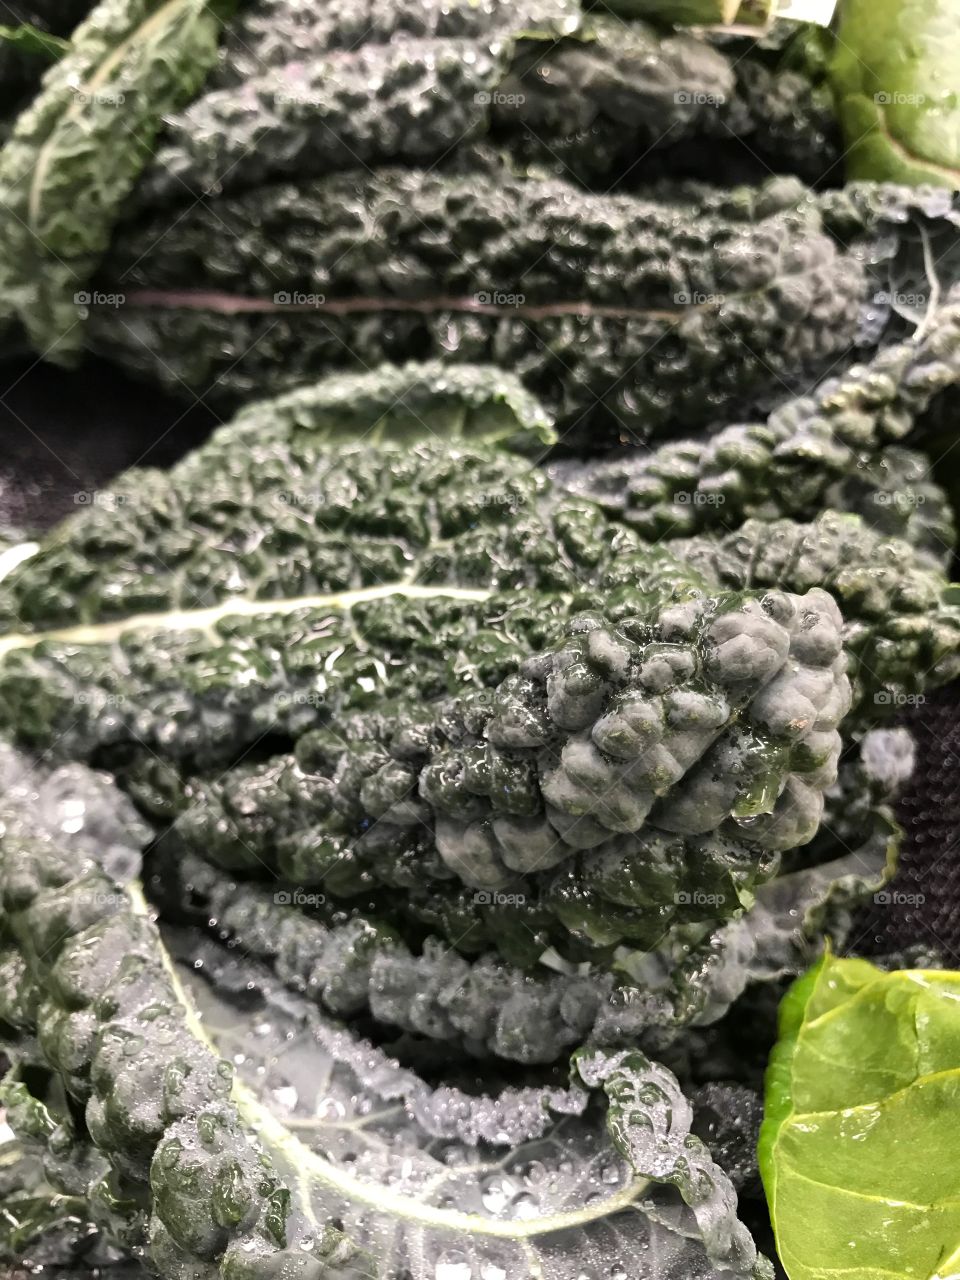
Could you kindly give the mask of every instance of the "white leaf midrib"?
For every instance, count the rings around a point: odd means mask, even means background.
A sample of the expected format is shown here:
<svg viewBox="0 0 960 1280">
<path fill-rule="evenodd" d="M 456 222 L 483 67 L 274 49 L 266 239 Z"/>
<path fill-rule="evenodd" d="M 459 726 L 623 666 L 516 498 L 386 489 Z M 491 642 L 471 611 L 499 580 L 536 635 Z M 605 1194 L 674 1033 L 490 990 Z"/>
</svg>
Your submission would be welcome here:
<svg viewBox="0 0 960 1280">
<path fill-rule="evenodd" d="M 580 1228 L 608 1218 L 620 1211 L 634 1208 L 651 1183 L 639 1177 L 602 1201 L 534 1219 L 500 1220 L 431 1205 L 379 1183 L 366 1182 L 313 1152 L 274 1115 L 247 1084 L 235 1076 L 231 1096 L 245 1125 L 296 1174 L 301 1204 L 309 1210 L 311 1185 L 322 1184 L 345 1199 L 422 1228 L 522 1243 L 543 1235 Z M 221 1056 L 190 997 L 159 934 L 155 943 L 165 972 L 182 1009 L 187 1031 L 217 1058 Z M 152 912 L 138 884 L 127 885 L 127 893 L 135 914 L 150 918 Z"/>
<path fill-rule="evenodd" d="M 42 631 L 12 633 L 0 637 L 0 658 L 14 650 L 32 648 L 44 642 L 78 645 L 110 644 L 133 632 L 157 633 L 184 631 L 210 631 L 226 618 L 283 616 L 302 610 L 329 610 L 346 614 L 359 605 L 398 596 L 410 600 L 447 599 L 483 603 L 495 593 L 489 589 L 456 587 L 447 585 L 427 586 L 410 583 L 389 583 L 332 593 L 279 598 L 228 597 L 216 605 L 200 609 L 148 612 L 106 622 L 82 624 Z"/>
</svg>

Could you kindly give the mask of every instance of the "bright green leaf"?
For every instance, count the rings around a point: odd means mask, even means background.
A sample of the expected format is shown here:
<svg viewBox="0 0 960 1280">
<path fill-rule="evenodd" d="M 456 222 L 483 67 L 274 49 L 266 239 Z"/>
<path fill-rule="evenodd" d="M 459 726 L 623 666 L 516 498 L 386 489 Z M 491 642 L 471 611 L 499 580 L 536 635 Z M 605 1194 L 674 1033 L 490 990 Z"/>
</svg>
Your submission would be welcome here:
<svg viewBox="0 0 960 1280">
<path fill-rule="evenodd" d="M 838 112 L 847 139 L 847 177 L 955 187 L 960 186 L 960 105 L 956 91 L 960 64 L 960 6 L 956 0 L 843 0 L 831 73 Z"/>
<path fill-rule="evenodd" d="M 759 1146 L 760 1164 L 781 1260 L 791 1280 L 827 1280 L 831 1275 L 851 1280 L 943 1280 L 956 1275 L 960 1257 L 960 1160 L 956 1159 L 953 1122 L 960 1100 L 960 973 L 914 970 L 884 973 L 866 961 L 828 956 L 791 987 L 780 1009 L 780 1036 L 767 1072 L 766 1113 Z"/>
</svg>

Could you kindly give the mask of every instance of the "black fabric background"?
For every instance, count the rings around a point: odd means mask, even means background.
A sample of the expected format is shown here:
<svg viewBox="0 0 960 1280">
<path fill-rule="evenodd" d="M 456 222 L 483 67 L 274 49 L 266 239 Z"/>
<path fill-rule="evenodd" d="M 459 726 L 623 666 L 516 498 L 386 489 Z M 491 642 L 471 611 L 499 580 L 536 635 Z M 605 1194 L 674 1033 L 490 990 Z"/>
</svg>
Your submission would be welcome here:
<svg viewBox="0 0 960 1280">
<path fill-rule="evenodd" d="M 46 529 L 77 508 L 77 495 L 108 486 L 109 479 L 130 466 L 169 466 L 206 436 L 219 419 L 200 402 L 190 406 L 127 379 L 109 365 L 91 361 L 72 373 L 33 361 L 0 366 L 0 531 L 9 526 L 30 531 Z M 902 720 L 916 733 L 919 766 L 898 807 L 906 832 L 901 864 L 889 903 L 873 905 L 860 915 L 851 943 L 868 955 L 918 945 L 939 952 L 948 968 L 960 967 L 960 685 L 956 684 L 929 696 L 923 704 L 908 710 Z"/>
</svg>

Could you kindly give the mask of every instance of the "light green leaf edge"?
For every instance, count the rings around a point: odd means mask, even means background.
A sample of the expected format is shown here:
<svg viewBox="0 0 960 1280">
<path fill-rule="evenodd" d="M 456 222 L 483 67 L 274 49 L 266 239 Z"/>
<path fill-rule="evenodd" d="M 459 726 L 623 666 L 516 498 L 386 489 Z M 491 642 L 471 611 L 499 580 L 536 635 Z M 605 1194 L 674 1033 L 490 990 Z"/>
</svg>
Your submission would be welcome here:
<svg viewBox="0 0 960 1280">
<path fill-rule="evenodd" d="M 29 23 L 22 23 L 15 26 L 0 24 L 0 43 L 14 48 L 20 53 L 27 55 L 35 55 L 53 61 L 59 60 L 69 50 L 69 41 L 40 29 Z"/>
<path fill-rule="evenodd" d="M 375 446 L 434 438 L 449 444 L 460 441 L 495 445 L 514 452 L 539 456 L 558 439 L 552 417 L 516 375 L 491 364 L 448 364 L 435 360 L 383 366 L 359 373 L 334 373 L 316 381 L 244 407 L 226 429 L 251 434 L 289 435 L 308 432 L 316 441 L 331 444 L 352 442 Z"/>
</svg>

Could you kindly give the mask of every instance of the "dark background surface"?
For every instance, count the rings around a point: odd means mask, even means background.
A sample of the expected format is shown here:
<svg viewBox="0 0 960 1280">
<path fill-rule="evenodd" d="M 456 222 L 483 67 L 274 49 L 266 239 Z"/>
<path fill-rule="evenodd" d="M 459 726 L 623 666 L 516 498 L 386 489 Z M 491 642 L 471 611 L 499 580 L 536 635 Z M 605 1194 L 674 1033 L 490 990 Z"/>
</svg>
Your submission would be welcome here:
<svg viewBox="0 0 960 1280">
<path fill-rule="evenodd" d="M 89 360 L 77 371 L 66 371 L 32 360 L 0 365 L 0 525 L 30 532 L 47 529 L 77 508 L 77 495 L 108 486 L 112 477 L 130 466 L 169 466 L 207 435 L 221 419 L 201 401 L 178 400 L 131 380 L 106 363 Z M 960 967 L 960 682 L 930 695 L 902 718 L 917 738 L 918 768 L 898 807 L 906 831 L 900 869 L 889 904 L 869 906 L 859 917 L 850 945 L 868 954 L 916 946 L 938 952 L 947 967 Z"/>
<path fill-rule="evenodd" d="M 32 359 L 0 365 L 0 524 L 30 531 L 48 528 L 75 509 L 75 494 L 105 486 L 109 479 L 130 466 L 169 466 L 207 435 L 219 419 L 200 402 L 176 401 L 154 388 L 137 384 L 108 364 L 90 359 L 77 371 L 68 371 Z"/>
</svg>

